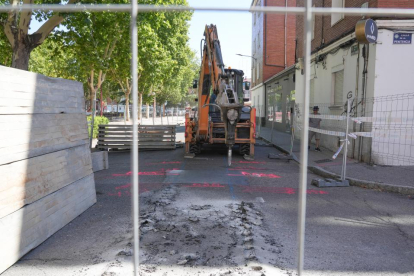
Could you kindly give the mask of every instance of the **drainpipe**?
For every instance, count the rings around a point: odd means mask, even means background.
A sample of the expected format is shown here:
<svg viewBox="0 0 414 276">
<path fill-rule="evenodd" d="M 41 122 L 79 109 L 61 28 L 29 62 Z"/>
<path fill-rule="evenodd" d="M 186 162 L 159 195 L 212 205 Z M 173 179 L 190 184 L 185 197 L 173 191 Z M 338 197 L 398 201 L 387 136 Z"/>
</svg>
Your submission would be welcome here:
<svg viewBox="0 0 414 276">
<path fill-rule="evenodd" d="M 285 66 L 284 65 L 270 64 L 267 63 L 267 13 L 264 13 L 264 21 L 265 19 L 264 26 L 264 62 L 266 66 L 276 67 L 281 68 L 285 68 Z M 267 0 L 265 0 L 265 5 L 267 8 Z M 285 52 L 285 57 L 286 55 L 286 50 Z M 288 0 L 284 0 L 286 1 Z"/>
<path fill-rule="evenodd" d="M 356 103 L 355 106 L 355 117 L 358 117 L 358 103 L 359 99 L 358 95 L 359 89 L 359 79 L 360 61 L 360 45 L 359 43 L 357 44 L 358 50 L 357 64 L 356 73 L 356 79 L 355 98 Z M 356 140 L 354 140 L 353 143 L 352 154 L 352 158 L 355 159 L 355 152 Z M 353 122 L 353 132 L 356 132 L 356 124 L 357 123 Z"/>
<path fill-rule="evenodd" d="M 321 35 L 321 45 L 322 47 L 325 43 L 324 38 L 324 16 L 323 14 L 321 19 L 322 19 Z M 325 5 L 325 0 L 323 0 L 322 2 L 322 6 L 324 9 Z"/>
<path fill-rule="evenodd" d="M 368 72 L 369 49 L 369 45 L 368 43 L 368 48 L 365 44 L 363 48 L 364 66 L 363 71 L 362 88 L 362 92 L 361 101 L 362 105 L 361 116 L 364 117 L 365 115 L 366 100 L 366 96 Z M 358 160 L 362 162 L 362 155 L 363 137 L 360 137 L 359 147 L 358 154 Z M 360 132 L 364 132 L 364 124 L 360 124 Z M 370 158 L 370 163 L 371 161 L 371 156 Z"/>
</svg>

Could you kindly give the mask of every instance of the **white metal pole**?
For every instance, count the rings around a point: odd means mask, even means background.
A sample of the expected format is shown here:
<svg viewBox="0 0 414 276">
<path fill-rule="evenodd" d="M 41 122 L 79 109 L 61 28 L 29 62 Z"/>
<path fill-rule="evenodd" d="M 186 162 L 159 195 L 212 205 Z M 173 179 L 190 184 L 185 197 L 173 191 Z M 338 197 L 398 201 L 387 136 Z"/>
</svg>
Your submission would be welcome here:
<svg viewBox="0 0 414 276">
<path fill-rule="evenodd" d="M 92 110 L 91 117 L 91 124 L 90 128 L 91 134 L 89 142 L 89 147 L 92 148 L 93 132 L 94 128 L 94 124 L 96 108 L 96 93 L 95 91 L 93 99 L 93 103 L 91 103 L 91 112 Z"/>
<path fill-rule="evenodd" d="M 139 190 L 138 167 L 138 120 L 137 116 L 133 116 L 133 140 L 132 163 L 132 177 L 133 183 L 132 187 L 133 217 L 134 254 L 133 258 L 134 262 L 134 275 L 139 276 Z M 132 84 L 133 108 L 133 113 L 137 115 L 138 107 L 138 35 L 137 24 L 138 4 L 138 0 L 131 0 L 131 27 L 130 25 L 131 32 L 131 40 L 132 62 L 131 66 Z"/>
<path fill-rule="evenodd" d="M 306 200 L 307 182 L 308 148 L 309 113 L 307 108 L 309 105 L 310 83 L 310 69 L 311 47 L 311 40 L 312 0 L 306 0 L 306 9 L 304 17 L 304 60 L 304 75 L 303 80 L 304 87 L 303 94 L 304 97 L 302 122 L 303 128 L 301 140 L 300 174 L 299 199 L 298 226 L 298 274 L 299 276 L 303 275 L 304 263 L 305 230 L 306 212 Z"/>
<path fill-rule="evenodd" d="M 350 107 L 350 99 L 347 99 L 347 104 L 346 129 L 345 137 L 344 142 L 345 143 L 344 147 L 343 158 L 342 175 L 342 181 L 345 181 L 346 179 L 347 154 L 348 142 L 349 125 Z"/>
</svg>

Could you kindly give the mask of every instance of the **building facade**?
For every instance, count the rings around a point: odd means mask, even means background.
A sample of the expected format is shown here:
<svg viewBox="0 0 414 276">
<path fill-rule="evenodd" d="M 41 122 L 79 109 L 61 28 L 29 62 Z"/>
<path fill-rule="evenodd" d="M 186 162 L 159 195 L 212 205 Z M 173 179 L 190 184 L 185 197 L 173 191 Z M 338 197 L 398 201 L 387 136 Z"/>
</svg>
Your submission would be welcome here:
<svg viewBox="0 0 414 276">
<path fill-rule="evenodd" d="M 352 103 L 352 109 L 351 116 L 372 118 L 370 122 L 350 124 L 350 132 L 364 132 L 369 134 L 352 140 L 352 144 L 348 148 L 348 156 L 358 159 L 365 162 L 387 165 L 403 165 L 414 164 L 413 128 L 400 129 L 401 124 L 406 126 L 414 120 L 413 116 L 414 100 L 399 100 L 410 96 L 414 91 L 414 46 L 411 39 L 414 28 L 414 20 L 373 17 L 376 22 L 379 30 L 376 44 L 359 44 L 355 35 L 355 25 L 363 17 L 347 16 L 338 14 L 333 16 L 315 16 L 312 21 L 312 43 L 310 97 L 310 104 L 307 108 L 303 106 L 303 96 L 300 92 L 304 87 L 303 68 L 303 16 L 297 16 L 296 32 L 297 36 L 296 95 L 296 108 L 299 113 L 311 112 L 313 106 L 319 106 L 321 115 L 343 115 L 348 93 L 352 92 L 355 98 Z M 414 8 L 414 1 L 408 1 L 396 0 L 392 1 L 372 0 L 367 1 L 357 0 L 313 0 L 313 7 L 358 7 L 381 8 Z M 343 138 L 330 135 L 322 135 L 321 142 L 322 146 L 336 151 Z M 332 120 L 322 120 L 321 128 L 334 131 L 343 131 L 346 123 Z M 397 41 L 401 36 L 408 37 L 404 44 Z M 297 6 L 303 6 L 304 0 L 297 0 Z M 295 133 L 300 134 L 299 130 Z"/>
<path fill-rule="evenodd" d="M 266 101 L 265 105 L 266 117 L 265 126 L 276 130 L 282 132 L 290 133 L 292 127 L 295 104 L 295 65 L 291 66 L 268 79 L 263 82 L 266 88 Z"/>
<path fill-rule="evenodd" d="M 252 105 L 257 108 L 257 117 L 261 124 L 265 124 L 266 118 L 266 87 L 263 83 L 276 74 L 284 70 L 295 63 L 295 44 L 296 20 L 295 15 L 267 14 L 254 12 L 252 15 L 252 62 L 251 97 Z M 296 0 L 253 0 L 251 7 L 262 6 L 281 6 L 296 7 Z"/>
</svg>

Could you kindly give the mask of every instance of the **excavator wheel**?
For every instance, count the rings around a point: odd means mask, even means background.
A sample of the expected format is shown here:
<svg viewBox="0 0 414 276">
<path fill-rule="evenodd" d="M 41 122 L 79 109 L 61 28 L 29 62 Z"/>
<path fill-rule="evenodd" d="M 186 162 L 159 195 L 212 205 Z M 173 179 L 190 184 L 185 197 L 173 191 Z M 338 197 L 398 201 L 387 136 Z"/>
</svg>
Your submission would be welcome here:
<svg viewBox="0 0 414 276">
<path fill-rule="evenodd" d="M 191 144 L 190 147 L 190 153 L 199 154 L 201 153 L 201 145 L 199 144 Z"/>
<path fill-rule="evenodd" d="M 241 144 L 239 145 L 240 149 L 240 151 L 239 149 L 241 155 L 249 155 L 250 153 L 250 144 L 246 143 L 245 144 Z"/>
</svg>

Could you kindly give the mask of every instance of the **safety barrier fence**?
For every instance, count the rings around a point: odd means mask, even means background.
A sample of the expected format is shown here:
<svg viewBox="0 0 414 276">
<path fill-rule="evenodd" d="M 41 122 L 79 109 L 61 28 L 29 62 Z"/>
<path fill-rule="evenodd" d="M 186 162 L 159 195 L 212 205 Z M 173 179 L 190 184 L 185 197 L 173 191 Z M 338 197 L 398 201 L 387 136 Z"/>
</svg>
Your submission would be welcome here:
<svg viewBox="0 0 414 276">
<path fill-rule="evenodd" d="M 414 166 L 414 93 L 406 93 L 383 97 L 373 97 L 362 101 L 350 100 L 349 118 L 347 121 L 346 111 L 344 107 L 334 107 L 330 104 L 322 103 L 311 103 L 308 112 L 312 112 L 313 106 L 319 106 L 318 114 L 309 114 L 309 118 L 317 119 L 321 119 L 320 128 L 309 127 L 309 131 L 317 132 L 321 134 L 321 144 L 325 147 L 335 152 L 346 137 L 347 142 L 350 146 L 347 155 L 352 158 L 378 165 L 405 166 Z M 297 104 L 294 124 L 296 127 L 296 139 L 300 138 L 300 131 L 302 130 L 301 119 L 301 104 Z M 349 132 L 346 136 L 346 130 L 347 124 L 349 127 Z"/>
<path fill-rule="evenodd" d="M 168 6 L 138 5 L 138 0 L 132 0 L 130 4 L 68 4 L 64 5 L 56 4 L 43 5 L 29 4 L 18 5 L 18 4 L 0 6 L 0 12 L 6 13 L 13 11 L 31 11 L 80 12 L 92 11 L 97 12 L 127 12 L 131 14 L 131 21 L 130 25 L 131 35 L 131 51 L 132 53 L 131 64 L 133 113 L 137 115 L 138 107 L 138 50 L 137 19 L 138 11 L 143 12 L 160 12 L 203 11 L 223 11 L 256 12 L 280 14 L 297 14 L 302 15 L 304 22 L 304 51 L 303 74 L 304 86 L 302 90 L 297 92 L 304 96 L 303 106 L 309 106 L 310 100 L 310 80 L 311 72 L 310 67 L 311 55 L 312 19 L 314 15 L 331 15 L 336 14 L 360 16 L 376 15 L 397 17 L 399 16 L 406 17 L 414 15 L 414 9 L 364 8 L 324 8 L 312 7 L 312 0 L 306 0 L 303 7 L 248 7 L 244 8 L 238 7 L 206 7 Z M 306 204 L 307 166 L 308 158 L 307 154 L 309 121 L 309 112 L 304 112 L 302 117 L 298 118 L 302 120 L 301 145 L 301 162 L 299 186 L 298 241 L 298 258 L 297 267 L 298 275 L 303 275 L 305 228 Z M 135 117 L 133 125 L 132 176 L 133 223 L 134 227 L 133 231 L 134 235 L 134 271 L 135 275 L 139 275 L 139 213 L 138 180 L 138 122 Z M 378 142 L 378 147 L 384 147 L 386 141 Z M 368 127 L 359 132 L 369 132 Z M 364 117 L 376 117 L 374 116 L 366 116 L 366 113 Z M 408 141 L 405 145 L 411 145 Z M 373 128 L 376 123 L 372 123 Z M 413 134 L 407 134 L 408 137 Z"/>
</svg>

